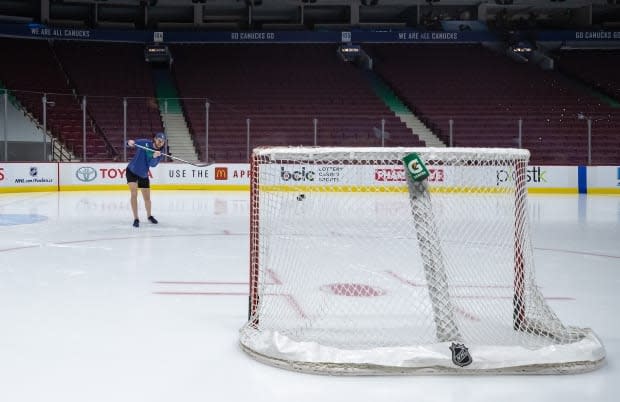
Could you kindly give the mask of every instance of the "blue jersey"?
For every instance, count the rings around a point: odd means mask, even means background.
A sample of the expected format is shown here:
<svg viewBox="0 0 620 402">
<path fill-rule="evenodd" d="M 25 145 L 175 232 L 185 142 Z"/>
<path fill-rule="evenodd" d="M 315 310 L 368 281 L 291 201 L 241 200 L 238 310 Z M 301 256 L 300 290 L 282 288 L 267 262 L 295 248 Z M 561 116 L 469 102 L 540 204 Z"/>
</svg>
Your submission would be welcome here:
<svg viewBox="0 0 620 402">
<path fill-rule="evenodd" d="M 149 168 L 157 166 L 160 161 L 162 160 L 163 156 L 161 156 L 154 158 L 153 154 L 155 150 L 154 145 L 152 140 L 144 139 L 137 139 L 134 143 L 154 150 L 144 150 L 140 148 L 136 148 L 136 152 L 134 156 L 127 166 L 128 169 L 138 176 L 144 178 L 148 177 Z M 164 151 L 163 147 L 160 151 Z"/>
</svg>

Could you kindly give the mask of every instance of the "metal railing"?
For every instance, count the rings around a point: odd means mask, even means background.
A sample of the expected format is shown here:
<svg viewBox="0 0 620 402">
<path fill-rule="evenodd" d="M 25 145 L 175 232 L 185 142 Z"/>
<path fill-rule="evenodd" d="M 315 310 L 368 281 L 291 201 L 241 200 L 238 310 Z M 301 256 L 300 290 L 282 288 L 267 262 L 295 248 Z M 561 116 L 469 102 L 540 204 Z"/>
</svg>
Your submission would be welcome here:
<svg viewBox="0 0 620 402">
<path fill-rule="evenodd" d="M 369 146 L 414 146 L 419 143 L 414 129 L 409 129 L 394 115 L 360 111 L 329 113 L 283 107 L 281 112 L 259 105 L 254 108 L 247 105 L 232 106 L 214 102 L 208 98 L 173 98 L 182 106 L 180 111 L 189 128 L 194 149 L 203 161 L 249 160 L 252 149 L 260 145 Z M 148 115 L 156 112 L 160 118 L 171 112 L 168 106 L 169 98 L 157 99 L 150 97 L 78 97 L 74 94 L 28 93 L 30 100 L 40 95 L 40 112 L 31 111 L 33 116 L 39 116 L 44 133 L 50 133 L 56 145 L 61 142 L 67 151 L 80 146 L 80 155 L 74 155 L 83 161 L 90 160 L 93 137 L 108 145 L 108 160 L 129 160 L 125 144 L 129 138 L 151 137 L 157 129 L 149 120 Z M 560 160 L 563 147 L 557 138 L 565 138 L 564 145 L 573 144 L 579 156 L 578 164 L 594 164 L 609 160 L 609 127 L 613 125 L 614 115 L 601 116 L 578 113 L 573 116 L 563 116 L 564 125 L 549 125 L 553 118 L 510 116 L 492 118 L 494 122 L 501 121 L 502 128 L 489 137 L 488 132 L 490 125 L 485 126 L 485 116 L 480 116 L 475 126 L 480 127 L 481 135 L 477 138 L 463 128 L 473 126 L 471 118 L 451 118 L 446 121 L 421 118 L 434 134 L 447 146 L 492 146 L 529 148 L 536 152 L 545 152 L 556 155 Z M 58 108 L 62 96 L 71 96 L 75 103 L 72 107 L 81 111 L 81 137 L 68 141 L 62 127 L 50 126 L 50 111 Z M 4 90 L 1 97 L 2 160 L 8 161 L 11 154 L 11 138 L 19 137 L 19 133 L 11 133 L 8 123 L 8 91 Z M 48 159 L 48 144 L 44 134 L 42 141 L 42 160 Z M 52 159 L 64 160 L 69 152 L 52 153 Z M 107 121 L 96 113 L 103 102 Z M 135 132 L 135 127 L 141 127 L 145 131 Z M 619 155 L 614 163 L 620 163 Z M 554 148 L 554 140 L 559 145 Z"/>
</svg>

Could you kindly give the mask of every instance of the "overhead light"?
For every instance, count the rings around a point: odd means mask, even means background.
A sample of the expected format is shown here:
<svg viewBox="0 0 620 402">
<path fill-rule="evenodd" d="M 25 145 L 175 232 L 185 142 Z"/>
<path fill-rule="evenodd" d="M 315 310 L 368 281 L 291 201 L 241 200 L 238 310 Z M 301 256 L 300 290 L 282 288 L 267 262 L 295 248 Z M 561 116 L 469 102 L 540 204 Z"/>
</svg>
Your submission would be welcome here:
<svg viewBox="0 0 620 402">
<path fill-rule="evenodd" d="M 528 53 L 532 52 L 535 48 L 535 46 L 529 41 L 525 40 L 521 40 L 516 43 L 512 42 L 514 43 L 511 47 L 512 50 L 517 53 Z"/>
<path fill-rule="evenodd" d="M 338 52 L 343 59 L 348 62 L 353 62 L 357 60 L 361 56 L 362 52 L 361 46 L 357 45 L 348 44 L 344 44 L 338 48 Z"/>
<path fill-rule="evenodd" d="M 514 46 L 511 48 L 514 52 L 521 53 L 528 53 L 532 51 L 533 50 L 531 47 L 523 46 L 525 47 L 518 46 Z"/>
<path fill-rule="evenodd" d="M 147 45 L 144 50 L 145 61 L 152 63 L 169 63 L 171 55 L 169 50 L 167 46 L 160 44 L 153 44 L 151 45 Z"/>
<path fill-rule="evenodd" d="M 340 51 L 344 53 L 347 53 L 351 54 L 355 53 L 359 53 L 360 51 L 361 50 L 359 45 L 344 45 L 340 47 Z"/>
</svg>

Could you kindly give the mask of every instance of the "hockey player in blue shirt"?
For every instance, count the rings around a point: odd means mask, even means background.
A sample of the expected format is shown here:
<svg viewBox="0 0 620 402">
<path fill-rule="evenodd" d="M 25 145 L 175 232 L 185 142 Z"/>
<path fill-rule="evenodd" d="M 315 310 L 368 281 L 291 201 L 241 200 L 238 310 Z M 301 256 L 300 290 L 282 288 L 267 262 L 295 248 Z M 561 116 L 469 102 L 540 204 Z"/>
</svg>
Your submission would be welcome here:
<svg viewBox="0 0 620 402">
<path fill-rule="evenodd" d="M 143 197 L 148 219 L 153 224 L 159 223 L 152 215 L 151 209 L 149 168 L 157 166 L 159 162 L 164 158 L 161 153 L 166 143 L 166 136 L 163 132 L 159 132 L 154 135 L 153 140 L 145 139 L 128 140 L 127 145 L 134 148 L 136 144 L 150 149 L 146 150 L 140 148 L 136 148 L 136 152 L 134 156 L 127 166 L 126 173 L 127 182 L 131 193 L 131 197 L 130 202 L 134 218 L 133 227 L 139 227 L 138 209 L 137 196 L 139 187 Z"/>
</svg>

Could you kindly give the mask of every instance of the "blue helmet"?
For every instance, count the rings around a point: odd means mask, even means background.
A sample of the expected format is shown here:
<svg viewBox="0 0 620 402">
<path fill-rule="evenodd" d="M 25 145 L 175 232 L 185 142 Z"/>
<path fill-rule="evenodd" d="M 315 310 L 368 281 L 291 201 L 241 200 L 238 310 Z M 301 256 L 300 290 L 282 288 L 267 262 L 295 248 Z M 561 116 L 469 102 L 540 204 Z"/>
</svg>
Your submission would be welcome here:
<svg viewBox="0 0 620 402">
<path fill-rule="evenodd" d="M 167 139 L 166 134 L 163 132 L 159 132 L 155 134 L 154 138 L 156 139 L 160 139 L 164 141 L 168 140 Z"/>
</svg>

